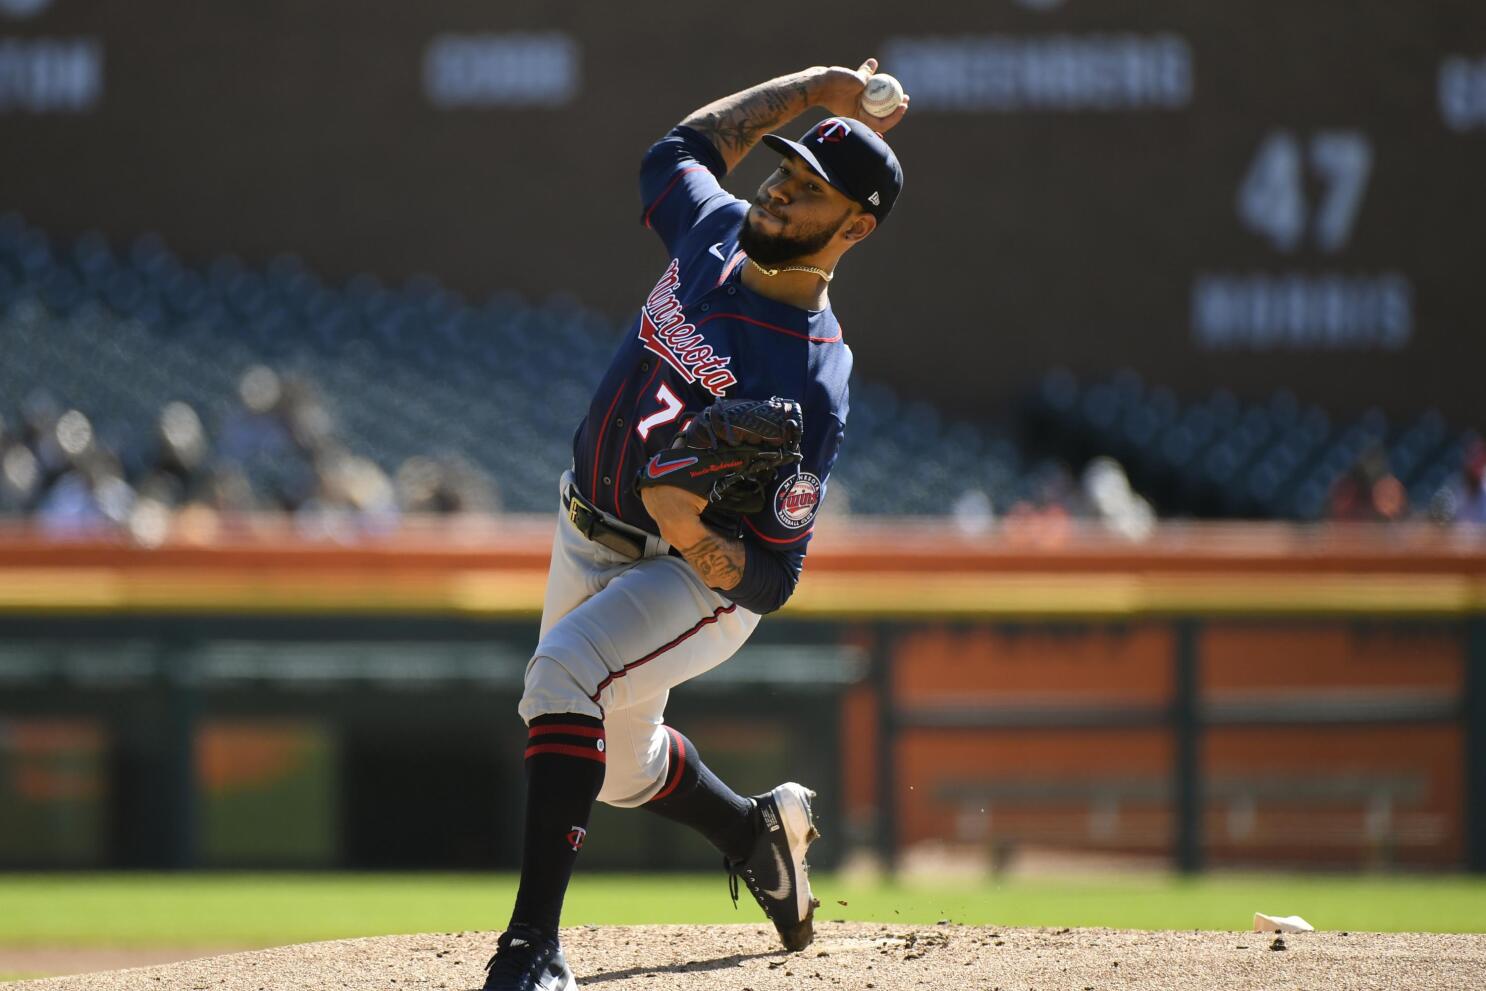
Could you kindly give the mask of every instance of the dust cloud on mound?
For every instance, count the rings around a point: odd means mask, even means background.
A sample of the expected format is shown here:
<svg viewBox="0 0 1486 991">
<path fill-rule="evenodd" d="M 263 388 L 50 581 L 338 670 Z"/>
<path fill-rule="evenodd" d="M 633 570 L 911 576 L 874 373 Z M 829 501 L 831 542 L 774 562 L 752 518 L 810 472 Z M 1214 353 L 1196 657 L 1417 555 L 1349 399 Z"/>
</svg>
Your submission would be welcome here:
<svg viewBox="0 0 1486 991">
<path fill-rule="evenodd" d="M 782 953 L 772 930 L 759 926 L 585 927 L 564 931 L 564 948 L 581 986 L 616 991 L 778 991 L 836 987 L 877 991 L 921 991 L 922 987 L 1014 991 L 1110 991 L 1114 989 L 1224 991 L 1294 988 L 1478 990 L 1486 973 L 1486 935 L 1318 933 L 1284 935 L 1243 933 L 1001 929 L 945 925 L 920 927 L 828 922 L 818 924 L 816 943 L 799 954 Z M 10 984 L 19 991 L 280 991 L 284 989 L 441 989 L 459 991 L 478 988 L 497 934 L 468 932 L 333 941 L 219 956 L 168 965 Z"/>
</svg>

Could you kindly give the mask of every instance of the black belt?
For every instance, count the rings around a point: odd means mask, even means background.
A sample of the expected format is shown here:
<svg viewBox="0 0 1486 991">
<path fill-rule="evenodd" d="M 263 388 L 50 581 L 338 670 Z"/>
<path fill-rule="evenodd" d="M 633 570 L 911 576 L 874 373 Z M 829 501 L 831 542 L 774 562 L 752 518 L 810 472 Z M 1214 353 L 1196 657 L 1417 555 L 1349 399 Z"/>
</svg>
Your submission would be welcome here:
<svg viewBox="0 0 1486 991">
<path fill-rule="evenodd" d="M 604 518 L 604 514 L 571 485 L 563 488 L 562 501 L 568 521 L 587 539 L 606 547 L 632 560 L 638 560 L 644 556 L 645 536 L 641 531 L 615 525 Z"/>
</svg>

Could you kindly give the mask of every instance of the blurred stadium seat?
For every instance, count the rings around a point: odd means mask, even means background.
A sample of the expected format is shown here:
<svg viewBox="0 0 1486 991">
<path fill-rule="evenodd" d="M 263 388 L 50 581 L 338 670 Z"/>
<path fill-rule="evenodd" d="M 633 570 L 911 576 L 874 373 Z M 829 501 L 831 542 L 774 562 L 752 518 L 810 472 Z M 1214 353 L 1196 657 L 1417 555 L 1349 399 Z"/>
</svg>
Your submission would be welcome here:
<svg viewBox="0 0 1486 991">
<path fill-rule="evenodd" d="M 0 220 L 0 336 L 13 357 L 0 372 L 0 392 L 11 398 L 9 417 L 28 399 L 53 410 L 78 409 L 97 427 L 99 444 L 115 453 L 132 481 L 156 453 L 155 423 L 165 402 L 185 402 L 198 412 L 218 441 L 242 410 L 238 384 L 247 370 L 264 365 L 289 380 L 313 383 L 346 449 L 392 473 L 419 455 L 455 455 L 496 481 L 506 510 L 545 512 L 566 459 L 567 439 L 612 351 L 615 325 L 565 295 L 535 305 L 510 292 L 473 306 L 425 276 L 393 290 L 369 275 L 356 275 L 340 290 L 327 287 L 295 257 L 279 256 L 260 272 L 225 254 L 198 271 L 184 265 L 157 236 L 145 234 L 120 253 L 96 232 L 61 247 L 11 213 Z M 937 410 L 922 402 L 903 405 L 886 386 L 855 384 L 850 450 L 837 479 L 856 513 L 942 513 L 961 478 L 982 484 L 998 504 L 1011 500 L 1018 467 L 1014 446 L 987 442 L 978 428 L 966 423 L 946 424 Z M 243 465 L 256 492 L 284 492 L 271 460 L 247 458 Z"/>
<path fill-rule="evenodd" d="M 1431 409 L 1406 422 L 1393 423 L 1377 408 L 1340 423 L 1317 406 L 1303 406 L 1291 392 L 1278 391 L 1264 401 L 1244 403 L 1222 389 L 1201 400 L 1181 403 L 1168 388 L 1147 386 L 1135 373 L 1126 371 L 1106 380 L 1082 383 L 1062 369 L 1048 373 L 1027 404 L 1024 437 L 1029 452 L 1078 464 L 1104 454 L 1125 464 L 1132 480 L 1164 516 L 1313 520 L 1344 515 L 1340 494 L 1350 476 L 1371 487 L 1390 477 L 1401 486 L 1402 510 L 1390 514 L 1386 505 L 1357 510 L 1357 518 L 1394 518 L 1411 508 L 1414 513 L 1425 512 L 1465 466 L 1466 452 L 1476 440 L 1474 432 L 1452 429 L 1438 412 Z"/>
<path fill-rule="evenodd" d="M 329 503 L 324 462 L 351 457 L 405 483 L 427 474 L 430 458 L 494 485 L 503 510 L 547 512 L 555 479 L 566 465 L 567 439 L 608 359 L 618 327 L 599 313 L 562 294 L 537 304 L 505 291 L 474 305 L 425 276 L 394 289 L 363 273 L 332 289 L 292 255 L 276 257 L 260 272 L 225 254 L 199 270 L 183 263 L 157 235 L 144 234 L 122 251 L 97 232 L 60 245 L 13 213 L 0 217 L 0 339 L 8 353 L 0 371 L 11 445 L 30 430 L 30 444 L 67 409 L 84 413 L 95 451 L 118 462 L 104 477 L 139 488 L 161 457 L 160 415 L 166 403 L 184 402 L 201 418 L 211 450 L 198 468 L 246 478 L 249 508 Z M 1242 402 L 1224 390 L 1191 402 L 1128 371 L 1090 383 L 1057 369 L 1046 375 L 1023 410 L 1019 442 L 978 425 L 950 420 L 926 401 L 902 401 L 889 387 L 869 381 L 853 382 L 851 424 L 828 506 L 865 514 L 1011 513 L 1025 510 L 1100 515 L 1072 474 L 1097 458 L 1115 460 L 1162 515 L 1313 519 L 1348 511 L 1340 489 L 1396 478 L 1402 504 L 1418 513 L 1458 476 L 1474 435 L 1453 429 L 1432 409 L 1407 422 L 1391 423 L 1378 409 L 1344 422 L 1282 390 L 1261 402 Z M 272 369 L 262 388 L 290 392 L 311 424 L 292 425 L 283 450 L 239 450 L 246 420 L 273 412 L 243 394 L 249 369 Z M 44 485 L 27 495 L 12 480 L 3 506 L 12 513 L 41 507 Z M 45 487 L 67 474 L 69 458 L 39 457 Z M 403 493 L 402 508 L 434 506 Z M 84 471 L 94 491 L 104 479 Z"/>
</svg>

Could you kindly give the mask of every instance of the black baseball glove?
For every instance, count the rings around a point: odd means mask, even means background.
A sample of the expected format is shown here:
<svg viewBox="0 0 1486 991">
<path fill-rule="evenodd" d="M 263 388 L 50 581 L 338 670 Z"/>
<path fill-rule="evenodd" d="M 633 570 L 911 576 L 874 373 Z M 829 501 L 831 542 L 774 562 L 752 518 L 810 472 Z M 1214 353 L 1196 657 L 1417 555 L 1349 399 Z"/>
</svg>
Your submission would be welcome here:
<svg viewBox="0 0 1486 991">
<path fill-rule="evenodd" d="M 757 512 L 764 507 L 766 486 L 773 481 L 780 468 L 801 461 L 800 445 L 803 429 L 802 411 L 799 403 L 774 397 L 768 400 L 724 399 L 712 404 L 682 426 L 670 448 L 655 455 L 639 470 L 635 482 L 636 490 L 659 485 L 674 485 L 706 498 L 712 506 L 742 515 Z"/>
</svg>

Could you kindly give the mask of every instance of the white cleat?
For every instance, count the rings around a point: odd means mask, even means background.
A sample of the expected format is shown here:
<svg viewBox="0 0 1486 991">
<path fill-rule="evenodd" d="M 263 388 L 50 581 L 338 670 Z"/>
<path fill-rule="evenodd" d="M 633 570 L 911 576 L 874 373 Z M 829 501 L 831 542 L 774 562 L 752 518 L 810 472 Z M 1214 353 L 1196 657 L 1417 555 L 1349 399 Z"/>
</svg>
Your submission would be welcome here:
<svg viewBox="0 0 1486 991">
<path fill-rule="evenodd" d="M 485 965 L 487 976 L 482 991 L 578 991 L 578 986 L 563 956 L 558 940 L 525 926 L 512 926 L 499 937 L 496 952 Z"/>
<path fill-rule="evenodd" d="M 734 902 L 738 900 L 738 881 L 742 880 L 776 928 L 786 949 L 796 951 L 808 946 L 813 938 L 813 911 L 820 903 L 812 896 L 805 857 L 809 846 L 820 835 L 813 821 L 811 802 L 816 793 L 790 781 L 777 787 L 767 794 L 754 797 L 756 822 L 759 831 L 753 851 L 742 861 L 727 861 Z"/>
</svg>

